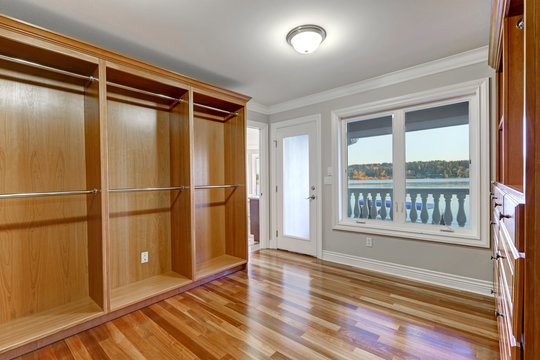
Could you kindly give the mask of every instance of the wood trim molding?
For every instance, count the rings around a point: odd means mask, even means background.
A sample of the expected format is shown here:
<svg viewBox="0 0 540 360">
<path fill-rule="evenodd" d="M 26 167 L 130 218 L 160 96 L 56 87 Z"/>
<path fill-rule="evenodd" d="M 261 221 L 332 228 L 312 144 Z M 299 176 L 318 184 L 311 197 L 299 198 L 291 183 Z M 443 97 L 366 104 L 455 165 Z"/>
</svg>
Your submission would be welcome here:
<svg viewBox="0 0 540 360">
<path fill-rule="evenodd" d="M 525 83 L 524 110 L 526 145 L 526 170 L 525 193 L 526 202 L 525 209 L 525 250 L 524 307 L 524 360 L 538 359 L 540 355 L 540 221 L 540 193 L 539 189 L 540 183 L 540 38 L 540 2 L 527 0 L 525 4 Z"/>
<path fill-rule="evenodd" d="M 489 49 L 488 62 L 490 66 L 496 70 L 499 68 L 500 64 L 502 49 L 502 39 L 504 19 L 507 15 L 510 4 L 510 0 L 493 0 L 492 2 L 490 34 L 489 41 Z"/>
</svg>

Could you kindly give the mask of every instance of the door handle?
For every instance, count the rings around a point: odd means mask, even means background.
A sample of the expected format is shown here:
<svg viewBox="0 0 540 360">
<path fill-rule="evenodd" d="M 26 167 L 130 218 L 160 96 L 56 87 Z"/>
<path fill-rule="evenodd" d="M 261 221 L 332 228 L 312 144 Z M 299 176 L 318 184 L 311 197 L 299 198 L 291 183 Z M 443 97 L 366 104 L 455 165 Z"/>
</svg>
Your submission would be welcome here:
<svg viewBox="0 0 540 360">
<path fill-rule="evenodd" d="M 313 200 L 317 197 L 314 195 L 312 195 L 306 198 L 305 199 L 309 200 Z"/>
</svg>

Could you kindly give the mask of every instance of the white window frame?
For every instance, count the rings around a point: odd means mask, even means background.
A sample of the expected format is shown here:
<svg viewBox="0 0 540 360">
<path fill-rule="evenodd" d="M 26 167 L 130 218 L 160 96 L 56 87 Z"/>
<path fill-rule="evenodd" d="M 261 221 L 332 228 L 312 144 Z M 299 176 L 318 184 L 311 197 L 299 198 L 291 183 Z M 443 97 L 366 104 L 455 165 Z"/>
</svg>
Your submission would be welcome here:
<svg viewBox="0 0 540 360">
<path fill-rule="evenodd" d="M 383 235 L 488 248 L 490 244 L 489 235 L 489 121 L 489 78 L 469 82 L 380 101 L 332 111 L 332 132 L 333 166 L 336 179 L 333 182 L 333 230 L 340 230 Z M 395 222 L 371 219 L 352 219 L 347 217 L 347 159 L 346 126 L 349 122 L 389 115 L 393 115 L 393 146 L 403 151 L 393 151 L 394 209 L 396 203 L 406 202 L 404 198 L 396 198 L 396 194 L 401 197 L 405 196 L 405 136 L 396 136 L 396 133 L 404 134 L 405 112 L 440 106 L 465 101 L 469 101 L 469 134 L 470 158 L 472 162 L 470 168 L 470 228 L 451 227 L 452 232 L 447 232 L 449 228 L 445 226 L 405 223 L 405 213 L 393 211 Z"/>
</svg>

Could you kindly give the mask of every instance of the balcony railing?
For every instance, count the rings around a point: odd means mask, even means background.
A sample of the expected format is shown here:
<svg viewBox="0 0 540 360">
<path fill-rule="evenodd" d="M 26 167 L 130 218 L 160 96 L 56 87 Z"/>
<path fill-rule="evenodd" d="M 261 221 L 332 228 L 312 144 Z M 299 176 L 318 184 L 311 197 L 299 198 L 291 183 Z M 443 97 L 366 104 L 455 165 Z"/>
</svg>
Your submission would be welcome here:
<svg viewBox="0 0 540 360">
<path fill-rule="evenodd" d="M 406 222 L 464 227 L 468 225 L 469 208 L 468 204 L 469 198 L 469 188 L 408 188 L 406 192 Z M 348 188 L 348 214 L 349 218 L 366 219 L 393 220 L 393 188 Z"/>
</svg>

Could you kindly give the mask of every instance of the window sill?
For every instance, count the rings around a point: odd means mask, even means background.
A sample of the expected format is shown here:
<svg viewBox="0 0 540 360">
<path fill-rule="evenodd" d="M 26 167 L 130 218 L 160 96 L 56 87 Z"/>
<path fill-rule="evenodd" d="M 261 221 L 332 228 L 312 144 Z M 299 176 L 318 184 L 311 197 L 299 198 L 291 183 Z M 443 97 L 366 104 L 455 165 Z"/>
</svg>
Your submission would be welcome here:
<svg viewBox="0 0 540 360">
<path fill-rule="evenodd" d="M 482 240 L 479 236 L 475 236 L 470 234 L 458 233 L 447 233 L 441 234 L 440 230 L 434 231 L 419 229 L 412 229 L 408 226 L 403 227 L 395 226 L 386 226 L 372 223 L 360 224 L 348 221 L 341 221 L 333 226 L 333 230 L 345 231 L 379 235 L 384 235 L 393 237 L 435 242 L 483 248 L 490 248 L 489 239 Z"/>
</svg>

